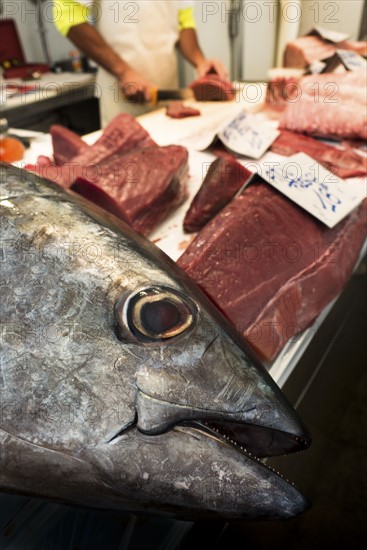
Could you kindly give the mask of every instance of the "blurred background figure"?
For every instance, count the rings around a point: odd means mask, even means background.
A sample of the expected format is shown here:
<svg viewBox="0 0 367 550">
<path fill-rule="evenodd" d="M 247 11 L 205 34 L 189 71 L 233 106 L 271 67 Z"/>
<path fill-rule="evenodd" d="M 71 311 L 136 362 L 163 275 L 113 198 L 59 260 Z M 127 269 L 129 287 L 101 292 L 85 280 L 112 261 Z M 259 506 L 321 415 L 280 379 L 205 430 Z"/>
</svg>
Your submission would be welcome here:
<svg viewBox="0 0 367 550">
<path fill-rule="evenodd" d="M 176 46 L 185 59 L 196 68 L 198 78 L 212 71 L 223 77 L 227 77 L 227 70 L 219 60 L 206 58 L 199 44 L 193 11 L 194 2 L 189 0 L 127 1 L 91 0 L 54 0 L 54 21 L 59 32 L 71 40 L 76 47 L 99 66 L 97 81 L 97 89 L 101 92 L 100 103 L 102 127 L 122 110 L 137 116 L 154 108 L 150 102 L 153 88 L 172 89 L 178 88 L 178 72 L 176 50 Z"/>
</svg>

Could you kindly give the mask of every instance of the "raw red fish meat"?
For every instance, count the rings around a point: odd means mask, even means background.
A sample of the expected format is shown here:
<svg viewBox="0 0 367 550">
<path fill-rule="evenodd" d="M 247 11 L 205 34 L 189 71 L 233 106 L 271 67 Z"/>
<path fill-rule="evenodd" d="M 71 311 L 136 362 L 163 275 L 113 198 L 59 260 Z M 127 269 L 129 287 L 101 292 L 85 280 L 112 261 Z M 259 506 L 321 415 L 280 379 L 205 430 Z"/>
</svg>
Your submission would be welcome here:
<svg viewBox="0 0 367 550">
<path fill-rule="evenodd" d="M 243 193 L 230 203 L 202 229 L 177 262 L 202 288 L 231 321 L 263 361 L 273 361 L 287 341 L 313 323 L 324 307 L 339 294 L 351 274 L 366 236 L 367 222 L 367 199 L 336 226 L 330 229 L 268 185 L 260 183 L 248 187 Z"/>
<path fill-rule="evenodd" d="M 52 125 L 50 128 L 50 133 L 52 142 L 54 161 L 56 165 L 62 165 L 70 161 L 82 151 L 89 148 L 89 145 L 84 141 L 74 132 L 60 125 Z"/>
<path fill-rule="evenodd" d="M 334 43 L 323 39 L 322 37 L 313 35 L 309 35 L 299 37 L 287 44 L 284 54 L 284 67 L 305 68 L 313 62 L 329 58 L 334 55 L 337 49 L 351 50 L 363 56 L 367 55 L 367 41 L 359 41 L 345 40 L 338 43 Z"/>
<path fill-rule="evenodd" d="M 357 139 L 367 140 L 367 74 L 363 71 L 356 71 L 343 74 L 332 74 L 312 75 L 305 77 L 300 80 L 297 98 L 288 101 L 280 121 L 280 128 L 338 140 L 346 139 L 359 140 Z"/>
<path fill-rule="evenodd" d="M 27 168 L 64 187 L 71 187 L 102 207 L 131 224 L 137 231 L 147 234 L 169 214 L 171 210 L 180 204 L 186 196 L 186 179 L 188 171 L 188 154 L 186 148 L 178 146 L 159 147 L 133 116 L 121 114 L 111 121 L 95 144 L 81 148 L 78 154 L 72 158 L 71 151 L 78 148 L 79 142 L 68 131 L 63 132 L 56 128 L 56 145 L 63 153 L 58 159 L 71 157 L 61 165 L 57 165 L 46 157 L 40 157 L 37 165 L 28 165 Z M 64 147 L 65 143 L 72 144 Z"/>
<path fill-rule="evenodd" d="M 189 233 L 198 231 L 211 219 L 232 199 L 242 186 L 253 174 L 234 159 L 229 160 L 222 157 L 217 159 L 211 164 L 202 184 L 198 192 L 193 199 L 184 219 L 183 225 L 185 231 Z"/>
<path fill-rule="evenodd" d="M 367 174 L 367 158 L 357 153 L 350 148 L 346 148 L 340 149 L 322 142 L 311 137 L 303 134 L 283 130 L 278 138 L 272 143 L 271 150 L 280 155 L 288 156 L 302 152 L 307 154 L 313 158 L 327 169 L 339 177 L 344 178 L 362 176 Z"/>
<path fill-rule="evenodd" d="M 166 110 L 167 116 L 177 119 L 195 116 L 200 116 L 201 112 L 197 109 L 186 105 L 182 102 L 171 102 L 168 106 Z"/>
<path fill-rule="evenodd" d="M 232 101 L 235 97 L 235 90 L 231 81 L 224 79 L 216 74 L 208 74 L 192 82 L 189 87 L 193 90 L 194 96 L 197 101 Z"/>
<path fill-rule="evenodd" d="M 64 164 L 62 168 L 61 185 L 69 187 L 77 177 L 88 177 L 88 171 L 98 170 L 97 166 L 101 163 L 107 160 L 115 154 L 121 155 L 138 148 L 157 146 L 145 129 L 139 124 L 133 116 L 123 113 L 118 115 L 107 125 L 99 139 L 90 147 L 82 151 L 68 163 Z"/>
<path fill-rule="evenodd" d="M 115 155 L 100 165 L 94 173 L 90 170 L 89 177 L 78 177 L 70 189 L 75 191 L 126 221 L 142 234 L 148 234 L 176 207 L 186 198 L 186 180 L 188 173 L 188 152 L 184 147 L 173 145 L 163 147 L 154 146 L 130 152 L 123 155 Z"/>
<path fill-rule="evenodd" d="M 99 139 L 92 145 L 82 149 L 78 154 L 59 166 L 53 163 L 47 165 L 40 163 L 33 165 L 33 169 L 37 174 L 58 184 L 64 187 L 69 187 L 79 177 L 85 177 L 88 179 L 90 173 L 94 173 L 99 170 L 99 166 L 114 155 L 122 155 L 132 150 L 146 147 L 157 146 L 148 133 L 137 121 L 134 117 L 128 114 L 122 113 L 118 115 L 107 125 Z"/>
<path fill-rule="evenodd" d="M 235 160 L 240 156 L 238 155 L 229 151 L 219 139 L 220 138 L 216 138 L 212 144 L 208 149 L 208 151 L 212 154 L 217 157 L 224 158 L 230 160 Z"/>
<path fill-rule="evenodd" d="M 271 78 L 267 86 L 265 103 L 265 107 L 276 110 L 284 110 L 289 102 L 298 100 L 299 96 L 300 82 L 304 72 L 299 70 L 283 68 L 271 69 Z"/>
</svg>

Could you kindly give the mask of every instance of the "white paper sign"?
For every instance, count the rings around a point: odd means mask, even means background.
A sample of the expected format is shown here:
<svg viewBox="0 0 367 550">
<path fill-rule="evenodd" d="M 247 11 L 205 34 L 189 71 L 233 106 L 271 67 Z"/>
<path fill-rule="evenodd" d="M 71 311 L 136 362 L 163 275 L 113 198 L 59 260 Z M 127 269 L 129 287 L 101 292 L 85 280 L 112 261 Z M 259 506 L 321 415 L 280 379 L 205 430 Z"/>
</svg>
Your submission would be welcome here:
<svg viewBox="0 0 367 550">
<path fill-rule="evenodd" d="M 179 140 L 180 145 L 184 146 L 190 149 L 193 149 L 197 151 L 204 151 L 211 145 L 218 134 L 223 127 L 223 123 L 214 122 L 214 123 L 206 125 L 205 127 L 195 131 L 196 132 L 188 137 L 183 138 Z"/>
<path fill-rule="evenodd" d="M 219 138 L 227 148 L 236 153 L 256 159 L 260 158 L 267 150 L 276 138 L 280 135 L 280 131 L 274 128 L 272 125 L 260 120 L 256 115 L 248 115 L 241 113 L 236 117 L 218 134 Z"/>
<path fill-rule="evenodd" d="M 335 31 L 328 29 L 326 29 L 320 26 L 315 26 L 314 29 L 308 34 L 315 34 L 319 36 L 324 39 L 337 44 L 338 43 L 348 39 L 349 35 L 345 33 Z"/>
<path fill-rule="evenodd" d="M 290 157 L 284 162 L 270 162 L 264 163 L 265 169 L 262 174 L 264 179 L 285 195 L 324 223 L 329 227 L 333 227 L 352 211 L 363 199 L 366 195 L 365 185 L 358 180 L 345 182 L 324 168 L 313 159 L 304 153 L 299 153 Z"/>
<path fill-rule="evenodd" d="M 367 61 L 361 56 L 354 51 L 341 49 L 337 49 L 336 52 L 342 62 L 347 69 L 351 71 L 363 69 L 366 71 L 367 69 Z"/>
<path fill-rule="evenodd" d="M 327 64 L 324 62 L 319 60 L 315 60 L 317 61 L 312 62 L 309 67 L 309 72 L 310 70 L 311 74 L 321 74 L 322 72 L 325 68 Z"/>
<path fill-rule="evenodd" d="M 193 123 L 188 133 L 179 137 L 175 142 L 186 147 L 190 150 L 205 151 L 213 142 L 222 129 L 228 124 L 228 120 L 232 120 L 239 113 L 243 111 L 243 106 L 241 103 L 229 102 L 224 102 L 226 105 L 207 105 L 203 104 L 200 108 L 202 111 L 202 117 L 195 117 L 191 119 L 184 119 L 188 124 Z"/>
</svg>

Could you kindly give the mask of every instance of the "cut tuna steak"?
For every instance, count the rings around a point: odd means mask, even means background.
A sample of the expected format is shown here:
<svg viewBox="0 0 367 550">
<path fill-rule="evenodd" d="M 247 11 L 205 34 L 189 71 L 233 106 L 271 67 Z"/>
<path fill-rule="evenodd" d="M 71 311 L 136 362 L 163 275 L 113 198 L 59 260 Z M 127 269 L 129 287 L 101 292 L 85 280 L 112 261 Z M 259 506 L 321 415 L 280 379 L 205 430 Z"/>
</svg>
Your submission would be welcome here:
<svg viewBox="0 0 367 550">
<path fill-rule="evenodd" d="M 71 162 L 63 165 L 61 175 L 61 181 L 57 182 L 66 187 L 69 187 L 77 177 L 85 177 L 89 170 L 98 170 L 98 166 L 116 154 L 122 155 L 128 152 L 139 148 L 157 146 L 145 129 L 139 124 L 133 116 L 123 113 L 116 116 L 107 126 L 104 130 L 100 138 L 90 147 L 73 158 Z"/>
<path fill-rule="evenodd" d="M 177 262 L 205 291 L 245 337 L 249 344 L 263 360 L 272 361 L 289 339 L 309 326 L 329 302 L 338 295 L 350 276 L 366 235 L 366 201 L 335 227 L 330 229 L 266 184 L 260 183 L 248 187 L 243 193 L 229 204 L 201 231 Z"/>
<path fill-rule="evenodd" d="M 172 118 L 176 118 L 177 119 L 190 117 L 195 116 L 200 116 L 201 114 L 199 110 L 192 107 L 186 105 L 182 102 L 171 102 L 168 106 L 166 110 L 166 115 Z"/>
<path fill-rule="evenodd" d="M 79 177 L 70 188 L 126 221 L 142 234 L 148 234 L 177 206 L 186 198 L 186 180 L 188 172 L 188 154 L 186 148 L 179 146 L 171 145 L 164 147 L 150 147 L 125 154 L 112 156 L 94 170 L 89 170 L 89 177 Z"/>
<path fill-rule="evenodd" d="M 185 216 L 183 224 L 185 231 L 189 233 L 198 231 L 224 207 L 234 196 L 246 181 L 251 177 L 252 173 L 234 159 L 218 158 L 211 164 L 202 184 L 198 192 L 195 196 Z"/>
</svg>

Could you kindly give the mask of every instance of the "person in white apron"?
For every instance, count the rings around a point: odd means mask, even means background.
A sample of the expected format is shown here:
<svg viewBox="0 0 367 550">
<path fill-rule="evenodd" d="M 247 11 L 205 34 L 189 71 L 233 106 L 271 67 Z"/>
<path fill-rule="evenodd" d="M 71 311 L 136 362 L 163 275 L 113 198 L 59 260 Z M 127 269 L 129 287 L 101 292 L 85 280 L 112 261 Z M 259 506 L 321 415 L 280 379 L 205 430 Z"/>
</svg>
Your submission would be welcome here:
<svg viewBox="0 0 367 550">
<path fill-rule="evenodd" d="M 154 108 L 150 102 L 151 92 L 154 87 L 165 89 L 173 89 L 178 87 L 178 77 L 177 58 L 175 50 L 176 44 L 186 59 L 196 67 L 198 76 L 205 75 L 212 67 L 220 76 L 227 77 L 227 71 L 220 61 L 206 59 L 201 50 L 197 38 L 193 16 L 193 2 L 189 0 L 120 1 L 112 0 L 54 0 L 54 22 L 59 31 L 66 36 L 88 57 L 98 63 L 97 89 L 100 93 L 101 122 L 103 127 L 115 116 L 122 111 L 137 116 Z M 88 22 L 92 12 L 95 25 Z M 134 103 L 139 98 L 140 104 Z"/>
</svg>

